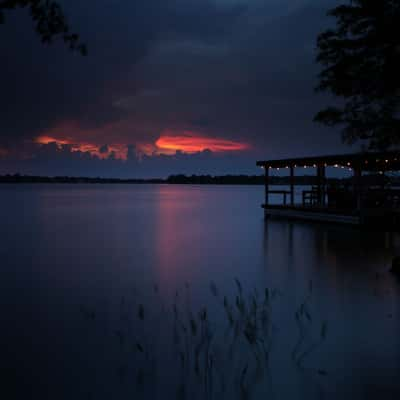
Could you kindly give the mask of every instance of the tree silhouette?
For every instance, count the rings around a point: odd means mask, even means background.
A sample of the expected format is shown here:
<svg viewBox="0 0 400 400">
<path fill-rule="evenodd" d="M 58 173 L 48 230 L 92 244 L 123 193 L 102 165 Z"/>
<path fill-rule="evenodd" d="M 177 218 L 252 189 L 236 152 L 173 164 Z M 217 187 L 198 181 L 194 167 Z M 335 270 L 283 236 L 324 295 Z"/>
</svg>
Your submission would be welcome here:
<svg viewBox="0 0 400 400">
<path fill-rule="evenodd" d="M 341 106 L 332 106 L 321 111 L 315 116 L 315 120 L 329 126 L 342 125 L 344 142 L 353 143 L 359 140 L 365 140 L 371 149 L 383 149 L 400 144 L 400 0 L 352 0 L 349 4 L 337 6 L 327 14 L 336 18 L 336 27 L 320 34 L 317 41 L 318 50 L 317 61 L 324 67 L 319 75 L 317 90 L 330 92 L 342 100 Z"/>
<path fill-rule="evenodd" d="M 11 10 L 18 8 L 29 8 L 31 17 L 34 22 L 36 31 L 40 37 L 42 42 L 46 44 L 52 43 L 54 39 L 61 38 L 68 46 L 72 51 L 77 51 L 83 55 L 87 55 L 87 48 L 85 44 L 81 43 L 79 35 L 75 33 L 71 33 L 62 9 L 60 5 L 56 1 L 50 0 L 0 0 L 0 24 L 5 22 L 5 12 Z"/>
</svg>

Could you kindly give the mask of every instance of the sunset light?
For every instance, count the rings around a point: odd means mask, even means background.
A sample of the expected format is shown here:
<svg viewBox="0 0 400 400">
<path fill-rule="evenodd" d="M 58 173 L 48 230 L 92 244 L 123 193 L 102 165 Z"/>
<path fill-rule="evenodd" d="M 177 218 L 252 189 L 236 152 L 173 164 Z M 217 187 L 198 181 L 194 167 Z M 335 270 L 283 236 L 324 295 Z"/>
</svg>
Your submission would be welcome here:
<svg viewBox="0 0 400 400">
<path fill-rule="evenodd" d="M 251 148 L 248 144 L 225 139 L 205 137 L 203 136 L 196 136 L 192 134 L 186 134 L 182 135 L 163 135 L 156 141 L 156 145 L 160 150 L 181 151 L 187 153 L 194 153 L 209 150 L 215 152 L 242 151 Z"/>
<path fill-rule="evenodd" d="M 64 139 L 56 139 L 56 138 L 44 135 L 36 138 L 35 141 L 36 143 L 41 144 L 57 143 L 59 145 L 71 144 L 72 143 L 68 140 Z"/>
<path fill-rule="evenodd" d="M 103 146 L 97 144 L 82 142 L 78 143 L 70 139 L 64 138 L 60 139 L 45 135 L 36 138 L 35 142 L 39 144 L 46 145 L 52 143 L 56 143 L 60 147 L 64 145 L 71 145 L 71 152 L 86 152 L 96 156 L 102 159 L 108 158 L 112 152 L 116 158 L 125 160 L 127 156 L 127 146 L 122 144 L 117 144 L 107 145 L 107 151 L 102 151 L 99 149 Z"/>
<path fill-rule="evenodd" d="M 205 150 L 209 150 L 215 153 L 236 152 L 246 150 L 250 148 L 249 144 L 242 142 L 219 138 L 214 138 L 191 132 L 174 132 L 170 130 L 166 130 L 161 133 L 159 138 L 153 142 L 139 142 L 135 145 L 139 155 L 144 154 L 149 156 L 161 154 L 172 155 L 179 151 L 189 154 L 194 154 Z M 95 139 L 88 141 L 91 138 L 86 134 L 86 140 L 79 139 L 85 132 L 71 125 L 66 125 L 62 130 L 56 129 L 56 133 L 48 132 L 35 138 L 35 143 L 42 145 L 48 145 L 54 142 L 61 150 L 63 146 L 68 146 L 71 152 L 79 152 L 88 153 L 99 158 L 104 159 L 108 158 L 112 154 L 118 159 L 127 160 L 128 145 L 115 143 L 107 144 L 102 143 Z M 72 134 L 75 132 L 74 136 L 68 133 L 70 129 Z"/>
</svg>

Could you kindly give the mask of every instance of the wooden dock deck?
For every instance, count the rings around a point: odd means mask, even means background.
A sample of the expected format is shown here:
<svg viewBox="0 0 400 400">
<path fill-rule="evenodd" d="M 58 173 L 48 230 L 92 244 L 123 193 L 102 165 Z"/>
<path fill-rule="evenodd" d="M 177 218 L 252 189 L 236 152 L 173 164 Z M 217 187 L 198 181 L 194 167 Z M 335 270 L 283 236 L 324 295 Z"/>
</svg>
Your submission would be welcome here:
<svg viewBox="0 0 400 400">
<path fill-rule="evenodd" d="M 264 214 L 266 218 L 273 217 L 313 221 L 324 222 L 338 223 L 342 224 L 359 225 L 361 224 L 361 219 L 359 215 L 357 215 L 333 209 L 323 208 L 313 208 L 300 206 L 291 206 L 269 205 L 263 204 Z"/>
</svg>

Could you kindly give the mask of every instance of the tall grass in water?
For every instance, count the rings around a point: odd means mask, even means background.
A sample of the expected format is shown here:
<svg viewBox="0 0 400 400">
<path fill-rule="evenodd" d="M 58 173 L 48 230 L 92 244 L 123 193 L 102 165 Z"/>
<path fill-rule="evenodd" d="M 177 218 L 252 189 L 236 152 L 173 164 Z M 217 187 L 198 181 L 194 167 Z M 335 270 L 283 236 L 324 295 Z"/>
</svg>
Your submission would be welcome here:
<svg viewBox="0 0 400 400">
<path fill-rule="evenodd" d="M 164 305 L 157 286 L 153 287 L 153 295 L 160 297 L 158 302 L 160 306 L 157 310 L 136 299 L 136 310 L 129 310 L 123 297 L 121 301 L 121 327 L 113 333 L 123 352 L 123 359 L 117 369 L 118 375 L 125 384 L 134 386 L 135 398 L 155 399 L 173 395 L 177 399 L 238 399 L 242 400 L 255 398 L 261 392 L 268 396 L 268 390 L 272 391 L 274 367 L 271 356 L 274 345 L 274 340 L 279 331 L 274 322 L 273 308 L 276 298 L 280 295 L 278 291 L 267 288 L 261 293 L 257 289 L 246 293 L 240 281 L 235 279 L 235 295 L 227 296 L 222 294 L 215 283 L 210 282 L 210 293 L 220 311 L 216 322 L 210 313 L 216 309 L 204 307 L 194 310 L 190 300 L 190 287 L 188 283 L 182 291 L 177 291 L 170 306 Z M 291 366 L 301 372 L 307 370 L 308 374 L 326 375 L 326 370 L 305 368 L 306 360 L 325 340 L 327 332 L 327 323 L 314 321 L 311 311 L 312 283 L 310 283 L 307 295 L 294 312 L 294 318 L 298 331 L 298 337 L 291 351 Z M 94 319 L 95 312 L 83 308 L 83 314 L 89 320 Z"/>
</svg>

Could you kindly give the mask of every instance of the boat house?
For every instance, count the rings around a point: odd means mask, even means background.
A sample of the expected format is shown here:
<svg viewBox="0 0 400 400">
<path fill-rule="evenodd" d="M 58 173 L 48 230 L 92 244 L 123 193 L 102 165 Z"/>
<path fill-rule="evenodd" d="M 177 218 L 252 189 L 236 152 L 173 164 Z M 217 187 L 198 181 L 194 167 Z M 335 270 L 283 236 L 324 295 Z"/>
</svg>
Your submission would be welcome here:
<svg viewBox="0 0 400 400">
<path fill-rule="evenodd" d="M 266 217 L 280 217 L 358 225 L 379 225 L 389 228 L 400 227 L 400 183 L 399 176 L 395 174 L 400 170 L 400 152 L 370 152 L 362 153 L 296 158 L 276 160 L 258 161 L 257 165 L 265 170 L 265 200 L 263 206 Z M 271 174 L 273 170 L 288 170 L 289 180 L 288 190 L 271 190 Z M 295 175 L 299 168 L 304 172 L 311 168 L 315 171 L 315 175 L 310 186 L 302 189 L 299 197 L 299 191 L 295 189 L 297 179 Z M 327 170 L 333 167 L 351 171 L 350 177 L 343 179 L 327 178 Z M 278 196 L 282 200 L 270 202 L 272 195 Z"/>
</svg>

